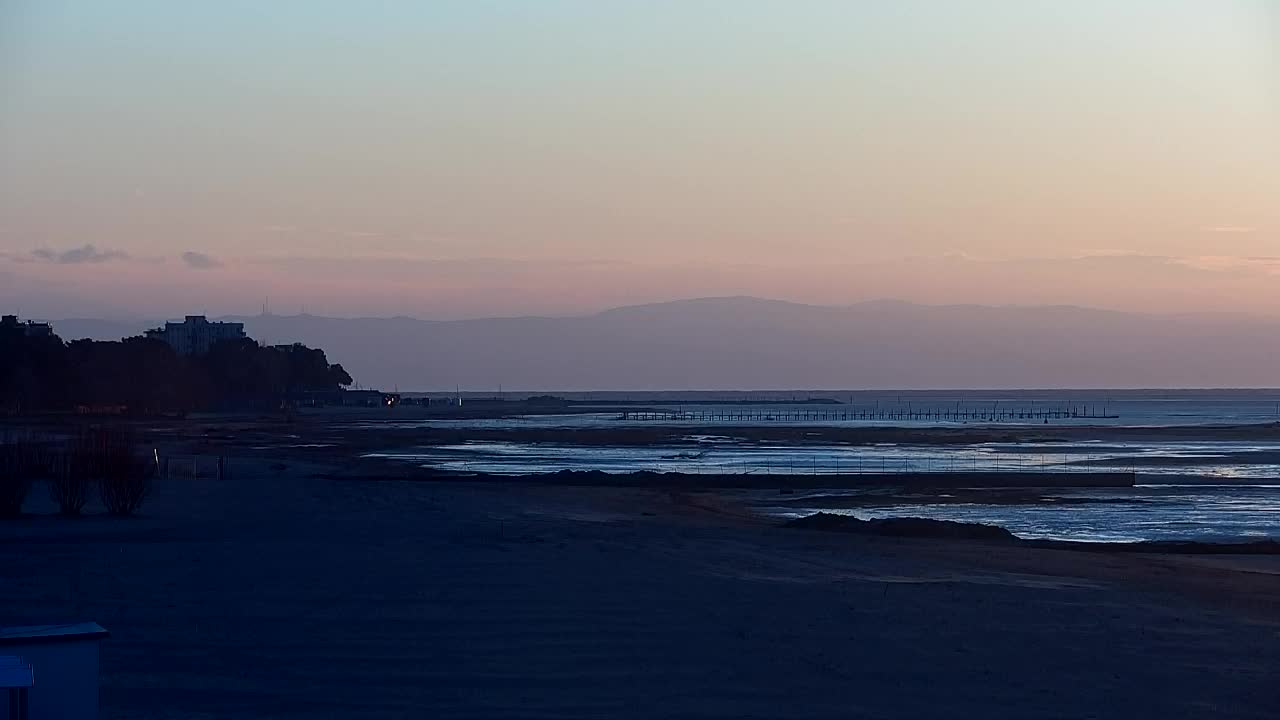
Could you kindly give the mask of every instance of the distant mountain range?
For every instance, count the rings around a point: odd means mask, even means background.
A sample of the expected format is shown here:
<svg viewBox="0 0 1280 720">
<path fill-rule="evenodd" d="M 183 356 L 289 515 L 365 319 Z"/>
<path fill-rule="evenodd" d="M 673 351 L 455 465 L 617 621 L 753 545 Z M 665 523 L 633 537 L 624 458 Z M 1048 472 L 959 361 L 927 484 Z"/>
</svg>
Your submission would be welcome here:
<svg viewBox="0 0 1280 720">
<path fill-rule="evenodd" d="M 969 388 L 1272 387 L 1280 385 L 1280 319 L 1228 314 L 1172 315 L 1136 314 L 1067 306 L 934 306 L 879 300 L 847 306 L 817 306 L 747 297 L 697 299 L 618 308 L 583 317 L 524 317 L 432 322 L 405 317 L 348 319 L 301 315 L 216 318 L 244 322 L 250 336 L 267 343 L 301 342 L 326 349 L 331 362 L 341 362 L 362 385 L 407 390 L 496 389 L 500 384 L 509 390 L 851 388 Z M 53 323 L 62 338 L 119 339 L 162 323 L 70 319 Z"/>
</svg>

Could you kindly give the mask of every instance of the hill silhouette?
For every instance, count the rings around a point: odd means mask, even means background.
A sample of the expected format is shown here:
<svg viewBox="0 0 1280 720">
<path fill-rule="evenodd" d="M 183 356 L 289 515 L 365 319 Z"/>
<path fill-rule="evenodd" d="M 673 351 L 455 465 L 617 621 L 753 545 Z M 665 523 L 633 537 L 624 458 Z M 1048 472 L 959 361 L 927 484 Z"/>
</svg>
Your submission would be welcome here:
<svg viewBox="0 0 1280 720">
<path fill-rule="evenodd" d="M 1231 314 L 1166 315 L 1129 313 L 1070 306 L 935 306 L 885 300 L 842 306 L 818 306 L 749 297 L 695 299 L 616 308 L 592 315 L 569 317 L 523 317 L 446 321 L 406 318 L 337 318 L 308 315 L 267 315 L 224 318 L 245 323 L 249 335 L 268 342 L 300 342 L 326 348 L 362 385 L 415 390 L 504 387 L 524 390 L 631 389 L 724 389 L 806 387 L 856 388 L 1269 387 L 1280 383 L 1280 320 Z M 127 324 L 85 320 L 55 322 L 63 337 L 117 338 L 137 330 Z"/>
</svg>

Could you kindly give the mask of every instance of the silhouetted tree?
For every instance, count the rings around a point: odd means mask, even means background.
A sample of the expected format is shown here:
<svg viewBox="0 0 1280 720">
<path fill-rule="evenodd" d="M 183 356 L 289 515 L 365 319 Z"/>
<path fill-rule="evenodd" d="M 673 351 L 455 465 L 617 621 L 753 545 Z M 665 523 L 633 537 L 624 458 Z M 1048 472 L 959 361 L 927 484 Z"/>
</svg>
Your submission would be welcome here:
<svg viewBox="0 0 1280 720">
<path fill-rule="evenodd" d="M 250 339 L 227 340 L 216 344 L 202 357 L 180 357 L 161 340 L 135 336 L 114 342 L 79 340 L 65 344 L 55 336 L 27 336 L 19 329 L 0 328 L 0 410 L 32 411 L 69 410 L 81 405 L 90 408 L 121 407 L 134 414 L 184 412 L 196 409 L 278 408 L 294 402 L 303 392 L 336 390 L 353 382 L 342 366 L 329 363 L 324 351 L 299 344 L 265 347 Z"/>
<path fill-rule="evenodd" d="M 68 399 L 66 355 L 66 347 L 57 336 L 28 336 L 19 328 L 0 327 L 0 406 L 10 406 L 17 410 L 35 410 L 64 405 Z"/>
<path fill-rule="evenodd" d="M 169 411 L 191 410 L 196 400 L 189 395 L 192 387 L 189 366 L 163 341 L 135 336 L 118 342 L 75 341 L 67 346 L 68 362 L 73 374 L 72 384 L 75 404 L 90 406 L 121 406 L 136 414 L 150 414 Z"/>
<path fill-rule="evenodd" d="M 332 364 L 329 370 L 329 384 L 332 386 L 348 387 L 354 382 L 352 378 L 343 367 L 341 364 Z"/>
</svg>

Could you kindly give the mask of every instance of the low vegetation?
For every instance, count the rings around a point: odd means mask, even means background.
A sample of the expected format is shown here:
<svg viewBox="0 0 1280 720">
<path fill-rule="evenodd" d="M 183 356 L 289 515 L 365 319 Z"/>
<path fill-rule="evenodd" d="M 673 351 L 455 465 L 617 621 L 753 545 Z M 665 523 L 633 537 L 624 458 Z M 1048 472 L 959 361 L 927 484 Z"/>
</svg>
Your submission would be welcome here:
<svg viewBox="0 0 1280 720">
<path fill-rule="evenodd" d="M 11 518 L 20 515 L 26 498 L 30 490 L 33 479 L 30 470 L 30 458 L 31 450 L 28 443 L 14 442 L 0 445 L 0 518 Z"/>
<path fill-rule="evenodd" d="M 14 518 L 21 515 L 24 503 L 35 480 L 46 480 L 50 498 L 58 507 L 60 514 L 69 517 L 81 516 L 96 489 L 107 512 L 114 515 L 132 515 L 138 511 L 149 493 L 155 470 L 153 462 L 140 453 L 136 439 L 125 430 L 91 429 L 82 432 L 71 440 L 56 444 L 24 441 L 0 443 L 0 517 Z"/>
<path fill-rule="evenodd" d="M 54 470 L 48 480 L 49 497 L 57 504 L 62 515 L 72 517 L 80 515 L 89 498 L 92 481 L 92 455 L 77 442 L 69 446 L 55 461 Z"/>
<path fill-rule="evenodd" d="M 128 436 L 117 436 L 104 443 L 101 458 L 101 475 L 99 483 L 100 494 L 104 506 L 110 514 L 119 516 L 132 515 L 140 508 L 149 491 L 155 465 L 138 454 L 134 442 Z"/>
</svg>

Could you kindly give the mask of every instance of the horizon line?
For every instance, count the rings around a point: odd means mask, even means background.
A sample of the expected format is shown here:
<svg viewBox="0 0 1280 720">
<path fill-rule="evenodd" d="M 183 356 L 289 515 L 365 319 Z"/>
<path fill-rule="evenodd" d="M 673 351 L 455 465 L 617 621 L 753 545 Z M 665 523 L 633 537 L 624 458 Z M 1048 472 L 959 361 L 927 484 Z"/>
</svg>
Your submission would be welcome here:
<svg viewBox="0 0 1280 720">
<path fill-rule="evenodd" d="M 688 303 L 723 301 L 743 301 L 832 310 L 852 309 L 868 305 L 887 304 L 922 308 L 945 309 L 962 308 L 985 309 L 1017 309 L 1040 310 L 1062 309 L 1136 316 L 1167 317 L 1208 316 L 1280 319 L 1280 315 L 1243 311 L 1221 311 L 1157 312 L 1121 309 L 1094 305 L 1054 303 L 1032 304 L 1008 303 L 926 303 L 889 297 L 875 298 L 840 304 L 812 303 L 754 295 L 724 295 L 682 297 L 658 301 L 623 304 L 585 312 L 561 314 L 534 314 L 514 315 L 502 314 L 480 315 L 451 318 L 435 318 L 401 314 L 385 315 L 329 315 L 302 311 L 290 314 L 261 311 L 256 314 L 229 312 L 213 314 L 206 312 L 168 315 L 161 319 L 156 316 L 109 317 L 75 316 L 33 318 L 45 322 L 96 321 L 107 322 L 162 322 L 181 319 L 191 314 L 202 315 L 211 318 L 312 318 L 346 320 L 406 320 L 445 323 L 492 320 L 544 319 L 576 319 L 593 317 L 621 310 L 651 308 Z"/>
</svg>

